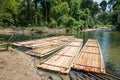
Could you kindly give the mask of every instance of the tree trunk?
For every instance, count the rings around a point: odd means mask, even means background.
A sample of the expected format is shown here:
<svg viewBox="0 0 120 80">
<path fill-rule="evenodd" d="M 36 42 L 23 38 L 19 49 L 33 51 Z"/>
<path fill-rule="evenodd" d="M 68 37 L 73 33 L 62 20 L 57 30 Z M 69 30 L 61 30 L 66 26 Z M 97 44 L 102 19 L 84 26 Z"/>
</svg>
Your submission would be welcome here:
<svg viewBox="0 0 120 80">
<path fill-rule="evenodd" d="M 118 16 L 118 23 L 120 23 L 120 11 L 119 9 Z"/>
<path fill-rule="evenodd" d="M 35 2 L 35 27 L 38 23 L 38 22 L 37 19 L 38 21 L 37 14 L 37 2 Z"/>
<path fill-rule="evenodd" d="M 27 12 L 28 10 L 27 16 L 27 20 L 30 21 L 30 0 L 27 0 Z M 30 23 L 30 22 L 29 21 L 29 23 Z"/>
<path fill-rule="evenodd" d="M 45 20 L 47 23 L 47 3 L 45 3 Z"/>
</svg>

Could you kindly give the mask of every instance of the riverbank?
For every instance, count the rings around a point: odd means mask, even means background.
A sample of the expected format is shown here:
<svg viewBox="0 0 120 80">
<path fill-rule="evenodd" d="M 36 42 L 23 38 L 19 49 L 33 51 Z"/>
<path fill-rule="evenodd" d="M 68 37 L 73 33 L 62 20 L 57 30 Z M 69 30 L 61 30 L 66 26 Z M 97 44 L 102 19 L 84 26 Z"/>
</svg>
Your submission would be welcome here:
<svg viewBox="0 0 120 80">
<path fill-rule="evenodd" d="M 79 32 L 84 32 L 93 31 L 97 29 L 98 28 L 94 28 L 92 29 L 88 29 L 82 30 Z"/>
<path fill-rule="evenodd" d="M 42 27 L 44 28 L 35 27 L 37 28 L 14 28 L 16 29 L 10 28 L 4 28 L 0 29 L 0 34 L 32 34 L 36 33 L 41 34 L 41 33 L 54 34 L 65 34 L 66 32 L 66 30 L 65 29 L 53 28 Z M 80 32 L 84 32 L 93 31 L 97 29 L 98 28 L 95 28 L 91 29 L 87 29 L 79 31 Z"/>
<path fill-rule="evenodd" d="M 51 77 L 45 73 L 41 71 L 38 72 L 35 62 L 35 60 L 30 56 L 24 53 L 14 49 L 11 50 L 13 51 L 0 51 L 0 80 L 52 80 L 48 78 Z"/>
<path fill-rule="evenodd" d="M 43 33 L 54 34 L 62 34 L 66 33 L 65 29 L 53 28 L 42 27 L 44 28 L 35 27 L 37 28 L 14 28 L 16 29 L 10 28 L 1 28 L 0 30 L 0 34 L 28 34 L 39 33 L 37 34 L 41 33 L 39 34 Z"/>
<path fill-rule="evenodd" d="M 1 71 L 0 71 L 0 80 L 2 78 L 2 80 L 10 80 L 11 79 L 12 80 L 13 79 L 13 80 L 28 80 L 28 79 L 26 79 L 26 77 L 32 76 L 33 75 L 27 74 L 27 76 L 24 75 L 20 72 L 17 69 L 13 71 L 13 73 L 11 73 L 12 72 L 12 70 L 11 70 L 10 75 L 8 71 L 6 71 L 6 68 L 4 68 L 5 67 L 8 66 L 7 68 L 9 67 L 11 69 L 10 67 L 13 67 L 12 69 L 17 65 L 20 65 L 20 67 L 18 67 L 18 69 L 20 68 L 26 69 L 23 73 L 27 70 L 29 71 L 29 68 L 33 68 L 34 69 L 33 71 L 35 70 L 35 75 L 39 75 L 40 76 L 40 80 L 41 80 L 42 77 L 42 80 L 71 80 L 67 78 L 66 79 L 61 79 L 61 74 L 58 73 L 55 73 L 53 74 L 52 70 L 51 72 L 45 71 L 44 69 L 43 71 L 40 68 L 39 71 L 36 71 L 36 70 L 38 70 L 37 68 L 36 65 L 40 63 L 40 61 L 42 61 L 43 60 L 43 58 L 38 59 L 40 58 L 34 57 L 34 56 L 31 57 L 30 55 L 28 55 L 22 52 L 19 53 L 19 51 L 17 51 L 16 50 L 15 51 L 13 50 L 13 51 L 0 51 L 0 68 L 2 68 L 0 69 Z M 116 32 L 104 32 L 104 31 L 101 31 L 101 29 L 98 29 L 98 31 L 93 31 L 89 33 L 89 32 L 85 32 L 83 34 L 80 34 L 78 33 L 77 35 L 76 34 L 74 36 L 76 36 L 77 38 L 83 38 L 85 40 L 85 39 L 88 39 L 90 38 L 93 39 L 93 38 L 97 40 L 98 39 L 98 41 L 100 42 L 100 44 L 103 44 L 101 47 L 103 53 L 103 56 L 105 60 L 106 68 L 110 69 L 111 70 L 114 71 L 114 72 L 119 74 L 120 72 L 119 72 L 119 65 L 120 63 L 119 63 L 119 60 L 120 58 L 118 57 L 119 56 L 120 49 L 119 49 L 119 41 L 120 41 L 119 35 L 120 36 L 119 32 L 116 33 Z M 25 39 L 24 37 L 27 37 L 28 40 L 32 40 L 32 38 L 33 36 L 42 35 L 42 34 L 35 34 L 35 35 L 30 36 L 30 38 L 28 37 L 29 35 L 26 36 L 22 35 L 22 37 L 20 36 L 17 37 L 17 38 L 15 41 L 19 40 L 19 39 L 23 39 L 21 41 L 24 41 Z M 80 71 L 77 72 L 77 71 L 72 70 L 71 73 L 70 72 L 71 76 L 75 76 L 76 78 L 78 78 L 78 76 L 76 76 L 76 73 L 78 73 L 77 75 L 81 75 L 79 74 L 80 73 Z M 19 75 L 22 77 L 23 76 L 25 77 L 25 79 L 22 78 L 20 79 L 19 79 L 15 77 L 16 75 L 13 74 L 20 74 L 18 75 L 19 78 Z M 17 47 L 17 49 L 21 51 L 27 50 L 22 47 Z M 24 68 L 22 66 L 27 66 L 28 69 Z M 6 35 L 4 35 L 1 37 L 2 38 L 6 37 Z M 74 73 L 73 74 L 71 74 L 72 72 L 75 72 L 75 75 L 74 75 Z M 26 60 L 26 58 L 29 58 L 29 60 Z M 100 35 L 104 35 L 104 39 L 103 39 L 103 36 Z M 11 76 L 9 77 L 10 79 L 8 79 L 8 76 Z M 27 62 L 27 61 L 31 61 L 31 62 Z M 9 66 L 9 65 L 13 65 L 13 66 Z M 111 45 L 114 45 L 114 46 L 111 46 Z M 23 56 L 26 56 L 26 57 L 23 57 Z M 19 59 L 19 60 L 16 60 L 16 59 Z M 36 80 L 32 78 L 33 80 Z M 30 66 L 32 65 L 33 67 Z M 43 37 L 45 37 L 44 35 Z M 1 44 L 2 42 L 0 42 Z M 103 43 L 105 43 L 104 45 Z M 106 56 L 107 54 L 108 56 Z M 29 65 L 31 63 L 31 65 Z M 7 63 L 8 65 L 6 65 Z M 9 70 L 8 68 L 7 70 Z M 53 76 L 51 77 L 51 75 Z M 11 77 L 13 78 L 11 79 Z M 16 78 L 16 79 L 14 79 L 14 78 Z M 58 79 L 59 77 L 60 79 Z M 117 80 L 116 78 L 115 80 Z M 111 43 L 111 44 L 108 44 Z M 66 76 L 63 76 L 66 77 Z M 52 78 L 55 78 L 55 79 Z M 86 34 L 86 33 L 88 33 Z M 108 37 L 108 36 L 110 36 Z M 115 53 L 113 54 L 113 53 Z M 6 59 L 8 59 L 6 60 Z M 113 61 L 113 60 L 115 60 Z M 26 61 L 24 62 L 24 61 Z M 36 64 L 34 65 L 34 64 Z M 5 66 L 3 67 L 3 66 Z M 1 76 L 3 76 L 1 77 Z M 73 35 L 72 35 L 73 36 Z M 47 36 L 46 36 L 47 37 Z M 81 36 L 82 36 L 82 37 Z M 29 39 L 28 38 L 29 38 Z M 8 61 L 8 62 L 7 62 Z M 10 64 L 9 64 L 10 63 Z M 5 64 L 5 65 L 4 64 Z M 27 66 L 28 65 L 28 66 Z M 4 69 L 3 68 L 4 68 Z M 36 68 L 36 69 L 35 68 Z M 20 69 L 21 70 L 21 69 Z M 31 70 L 32 71 L 32 70 Z M 113 73 L 113 72 L 112 72 Z M 13 77 L 12 77 L 13 76 Z M 31 77 L 30 77 L 31 78 Z M 30 79 L 31 80 L 31 79 Z"/>
<path fill-rule="evenodd" d="M 30 57 L 31 56 L 28 56 L 23 53 L 16 50 L 12 50 L 14 51 L 0 51 L 0 80 L 41 80 L 40 76 L 37 74 L 37 71 L 34 65 L 34 63 Z"/>
</svg>

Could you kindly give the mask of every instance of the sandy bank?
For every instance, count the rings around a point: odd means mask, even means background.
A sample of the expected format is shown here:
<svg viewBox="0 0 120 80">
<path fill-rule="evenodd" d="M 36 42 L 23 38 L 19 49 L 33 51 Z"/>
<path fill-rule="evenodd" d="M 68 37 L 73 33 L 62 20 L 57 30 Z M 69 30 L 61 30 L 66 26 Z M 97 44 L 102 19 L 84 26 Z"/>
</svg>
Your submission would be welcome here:
<svg viewBox="0 0 120 80">
<path fill-rule="evenodd" d="M 92 29 L 86 29 L 79 32 L 85 32 L 92 31 L 96 30 L 96 28 Z"/>
<path fill-rule="evenodd" d="M 16 50 L 12 51 L 0 51 L 0 80 L 42 80 L 41 78 L 37 73 L 37 68 L 35 66 L 33 60 L 30 58 L 31 57 L 23 53 Z"/>
</svg>

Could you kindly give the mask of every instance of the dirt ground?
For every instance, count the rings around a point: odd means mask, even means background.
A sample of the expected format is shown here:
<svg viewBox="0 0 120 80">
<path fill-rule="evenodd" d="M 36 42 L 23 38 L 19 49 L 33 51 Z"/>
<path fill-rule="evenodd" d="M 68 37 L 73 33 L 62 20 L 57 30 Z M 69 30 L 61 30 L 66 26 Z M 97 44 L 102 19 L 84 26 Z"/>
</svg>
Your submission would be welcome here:
<svg viewBox="0 0 120 80">
<path fill-rule="evenodd" d="M 45 80 L 43 79 L 42 78 L 37 72 L 37 69 L 35 65 L 34 66 L 34 62 L 31 57 L 19 51 L 15 50 L 11 51 L 0 51 L 0 80 Z"/>
</svg>

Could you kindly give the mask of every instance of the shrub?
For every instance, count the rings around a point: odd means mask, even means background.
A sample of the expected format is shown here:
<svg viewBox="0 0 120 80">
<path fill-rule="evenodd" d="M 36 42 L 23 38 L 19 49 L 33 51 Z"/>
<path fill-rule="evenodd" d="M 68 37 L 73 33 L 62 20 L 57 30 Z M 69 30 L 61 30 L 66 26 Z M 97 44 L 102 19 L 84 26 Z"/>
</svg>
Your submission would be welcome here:
<svg viewBox="0 0 120 80">
<path fill-rule="evenodd" d="M 50 26 L 55 28 L 56 26 L 57 28 L 57 22 L 52 18 L 50 18 Z"/>
</svg>

